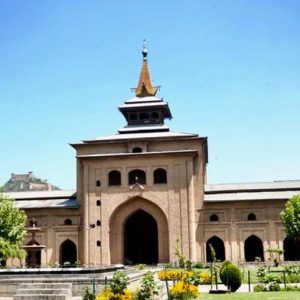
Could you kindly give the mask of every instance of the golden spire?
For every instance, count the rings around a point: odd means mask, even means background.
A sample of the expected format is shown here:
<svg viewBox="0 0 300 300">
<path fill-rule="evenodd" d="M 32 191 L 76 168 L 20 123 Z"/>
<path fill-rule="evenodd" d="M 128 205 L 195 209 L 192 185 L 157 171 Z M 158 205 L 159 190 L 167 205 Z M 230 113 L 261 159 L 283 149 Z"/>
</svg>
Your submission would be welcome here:
<svg viewBox="0 0 300 300">
<path fill-rule="evenodd" d="M 134 90 L 137 97 L 139 97 L 155 96 L 155 95 L 158 89 L 158 87 L 154 87 L 152 84 L 149 70 L 147 60 L 147 56 L 148 52 L 146 48 L 146 41 L 144 40 L 142 55 L 143 55 L 143 62 L 139 80 L 138 85 Z"/>
</svg>

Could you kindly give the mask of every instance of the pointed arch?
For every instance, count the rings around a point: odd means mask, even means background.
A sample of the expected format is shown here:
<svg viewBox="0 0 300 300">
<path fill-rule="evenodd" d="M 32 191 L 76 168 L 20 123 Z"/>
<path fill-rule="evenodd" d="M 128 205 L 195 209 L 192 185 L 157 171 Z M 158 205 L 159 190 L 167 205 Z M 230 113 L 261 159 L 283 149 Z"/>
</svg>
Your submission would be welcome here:
<svg viewBox="0 0 300 300">
<path fill-rule="evenodd" d="M 215 252 L 216 258 L 216 260 L 220 261 L 224 261 L 225 259 L 225 250 L 224 243 L 222 239 L 214 235 L 215 236 L 213 236 L 207 240 L 206 245 L 206 258 L 207 262 L 211 262 L 213 260 L 211 250 L 210 244 L 212 246 Z"/>
<path fill-rule="evenodd" d="M 63 264 L 67 262 L 70 263 L 72 265 L 74 265 L 77 260 L 77 248 L 75 243 L 69 239 L 68 239 L 63 242 L 62 242 L 60 246 L 59 259 L 60 265 L 65 265 Z"/>
<path fill-rule="evenodd" d="M 293 239 L 286 237 L 283 242 L 284 257 L 284 261 L 299 261 L 300 259 L 300 244 L 298 243 Z"/>
<path fill-rule="evenodd" d="M 135 197 L 128 200 L 124 203 L 117 207 L 111 216 L 109 224 L 110 228 L 110 242 L 111 264 L 120 263 L 125 263 L 125 248 L 128 245 L 125 245 L 125 231 L 126 223 L 130 218 L 140 211 L 144 211 L 147 215 L 151 216 L 147 219 L 151 220 L 152 217 L 157 225 L 157 237 L 158 243 L 157 247 L 158 255 L 158 263 L 169 262 L 169 245 L 168 226 L 168 222 L 166 217 L 163 211 L 157 205 L 150 201 L 141 197 Z M 135 243 L 137 242 L 135 239 Z"/>
<path fill-rule="evenodd" d="M 261 239 L 255 235 L 251 235 L 245 240 L 244 245 L 244 252 L 245 260 L 248 262 L 254 261 L 258 258 L 262 261 L 264 261 L 264 250 L 263 243 Z"/>
</svg>

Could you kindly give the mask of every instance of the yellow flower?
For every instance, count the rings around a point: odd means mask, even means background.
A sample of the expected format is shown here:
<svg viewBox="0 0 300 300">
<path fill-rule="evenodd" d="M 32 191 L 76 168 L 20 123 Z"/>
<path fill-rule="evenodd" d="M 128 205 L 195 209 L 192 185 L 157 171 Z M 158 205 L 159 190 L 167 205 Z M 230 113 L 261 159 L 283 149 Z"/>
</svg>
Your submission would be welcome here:
<svg viewBox="0 0 300 300">
<path fill-rule="evenodd" d="M 186 299 L 191 298 L 189 299 L 196 298 L 200 295 L 200 294 L 197 287 L 193 285 L 183 281 L 178 281 L 174 286 L 170 288 L 170 294 L 173 299 Z"/>
<path fill-rule="evenodd" d="M 104 289 L 98 296 L 97 294 L 96 300 L 133 300 L 133 292 L 127 289 L 124 292 L 124 294 L 118 294 L 120 293 L 115 294 L 108 288 L 109 289 Z"/>
</svg>

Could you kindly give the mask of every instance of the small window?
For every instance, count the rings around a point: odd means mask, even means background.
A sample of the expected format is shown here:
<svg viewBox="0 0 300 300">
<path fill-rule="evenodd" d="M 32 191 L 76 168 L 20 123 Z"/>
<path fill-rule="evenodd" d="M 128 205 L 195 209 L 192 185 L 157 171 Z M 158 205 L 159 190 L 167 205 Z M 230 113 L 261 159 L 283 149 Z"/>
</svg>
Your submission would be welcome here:
<svg viewBox="0 0 300 300">
<path fill-rule="evenodd" d="M 97 226 L 101 226 L 101 221 L 99 220 L 97 220 L 96 224 Z"/>
<path fill-rule="evenodd" d="M 70 219 L 65 219 L 64 221 L 64 225 L 72 225 L 72 220 Z"/>
<path fill-rule="evenodd" d="M 249 220 L 247 221 L 255 221 L 256 219 L 256 215 L 253 213 L 251 213 L 249 214 L 247 219 Z"/>
<path fill-rule="evenodd" d="M 131 113 L 129 116 L 130 120 L 137 120 L 137 114 L 135 113 Z"/>
<path fill-rule="evenodd" d="M 149 118 L 149 113 L 140 113 L 140 117 L 139 115 L 140 119 L 141 120 L 148 120 Z"/>
<path fill-rule="evenodd" d="M 135 153 L 141 153 L 142 152 L 142 148 L 138 147 L 136 147 L 132 149 L 132 152 Z"/>
<path fill-rule="evenodd" d="M 101 200 L 97 200 L 96 203 L 97 206 L 101 206 Z"/>
<path fill-rule="evenodd" d="M 142 184 L 146 184 L 146 174 L 143 170 L 137 169 L 130 171 L 129 174 L 128 179 L 129 185 L 132 185 L 136 183 Z"/>
<path fill-rule="evenodd" d="M 101 241 L 99 240 L 98 239 L 96 243 L 99 248 L 101 245 Z"/>
<path fill-rule="evenodd" d="M 101 186 L 101 184 L 100 180 L 97 180 L 96 182 L 96 186 L 99 187 Z"/>
<path fill-rule="evenodd" d="M 151 119 L 158 119 L 159 117 L 159 116 L 158 112 L 152 112 L 151 115 Z"/>
<path fill-rule="evenodd" d="M 109 186 L 116 186 L 121 185 L 121 173 L 119 171 L 115 170 L 111 171 L 110 171 L 108 175 L 108 182 Z"/>
<path fill-rule="evenodd" d="M 212 222 L 216 222 L 219 221 L 219 217 L 215 214 L 212 214 L 210 217 L 210 221 Z"/>
<path fill-rule="evenodd" d="M 167 182 L 167 174 L 166 170 L 162 169 L 163 168 L 159 168 L 154 171 L 154 184 L 166 184 Z"/>
</svg>

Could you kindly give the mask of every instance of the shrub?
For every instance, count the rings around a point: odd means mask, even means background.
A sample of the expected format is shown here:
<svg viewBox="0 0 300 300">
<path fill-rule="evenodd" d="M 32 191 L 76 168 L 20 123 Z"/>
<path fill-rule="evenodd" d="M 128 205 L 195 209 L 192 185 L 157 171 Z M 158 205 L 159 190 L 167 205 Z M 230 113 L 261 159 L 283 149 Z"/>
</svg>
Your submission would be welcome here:
<svg viewBox="0 0 300 300">
<path fill-rule="evenodd" d="M 112 281 L 109 286 L 111 290 L 114 294 L 124 294 L 125 289 L 126 289 L 129 282 L 129 279 L 125 273 L 118 271 L 116 272 L 115 272 L 113 276 Z"/>
<path fill-rule="evenodd" d="M 263 292 L 267 291 L 267 287 L 266 289 L 265 285 L 261 284 L 256 284 L 258 285 L 255 285 L 253 290 L 255 291 L 253 292 Z"/>
<path fill-rule="evenodd" d="M 288 274 L 290 275 L 286 276 L 286 281 L 290 283 L 296 283 L 300 282 L 300 275 L 295 273 L 291 273 L 293 274 Z"/>
<path fill-rule="evenodd" d="M 139 264 L 134 267 L 138 270 L 143 270 L 147 267 L 146 266 L 145 264 Z"/>
<path fill-rule="evenodd" d="M 196 269 L 204 269 L 205 268 L 205 264 L 201 262 L 197 262 L 193 263 L 192 267 Z"/>
<path fill-rule="evenodd" d="M 139 300 L 144 300 L 153 299 L 153 297 L 158 295 L 159 294 L 158 289 L 155 283 L 154 276 L 152 272 L 147 272 L 146 274 L 145 272 L 143 279 L 142 278 L 141 288 L 137 291 L 136 295 L 136 299 Z"/>
<path fill-rule="evenodd" d="M 223 284 L 227 286 L 227 287 L 230 291 L 235 292 L 241 285 L 242 280 L 242 276 L 240 271 L 238 267 L 237 267 L 232 263 L 228 261 L 225 261 L 222 265 L 220 271 L 220 277 Z"/>
<path fill-rule="evenodd" d="M 262 267 L 258 268 L 257 272 L 257 276 L 260 282 L 263 282 L 265 276 L 267 275 L 267 268 L 265 267 Z"/>
<path fill-rule="evenodd" d="M 270 274 L 265 275 L 263 279 L 263 282 L 266 283 L 276 282 L 277 283 L 281 283 L 282 281 L 280 277 L 281 276 L 279 276 L 275 274 L 270 273 Z"/>
<path fill-rule="evenodd" d="M 176 270 L 168 270 L 160 271 L 158 274 L 159 279 L 163 281 L 178 281 L 184 279 L 184 278 L 192 276 L 193 272 L 183 270 L 179 269 L 174 269 Z"/>
<path fill-rule="evenodd" d="M 97 297 L 96 299 L 99 300 L 132 300 L 134 295 L 131 291 L 127 289 L 127 286 L 129 282 L 129 278 L 127 277 L 125 273 L 118 271 L 114 273 L 111 283 L 110 283 L 108 288 L 104 289 Z"/>
<path fill-rule="evenodd" d="M 175 299 L 184 300 L 188 299 L 197 298 L 199 295 L 198 287 L 183 281 L 178 281 L 174 286 L 170 288 L 170 295 L 171 299 Z"/>
<path fill-rule="evenodd" d="M 114 294 L 109 288 L 104 290 L 96 297 L 96 300 L 133 300 L 134 298 L 134 296 L 132 292 L 131 291 L 126 289 L 123 294 L 118 294 L 120 293 Z"/>
<path fill-rule="evenodd" d="M 281 290 L 280 286 L 278 282 L 273 281 L 271 282 L 270 282 L 268 287 L 269 289 L 269 291 L 279 291 Z"/>
<path fill-rule="evenodd" d="M 94 300 L 96 299 L 95 295 L 91 292 L 90 292 L 88 287 L 86 287 L 83 291 L 82 295 L 82 299 L 85 300 Z"/>
<path fill-rule="evenodd" d="M 212 280 L 212 276 L 210 274 L 206 273 L 202 273 L 200 274 L 201 280 L 200 284 L 211 284 Z"/>
</svg>

